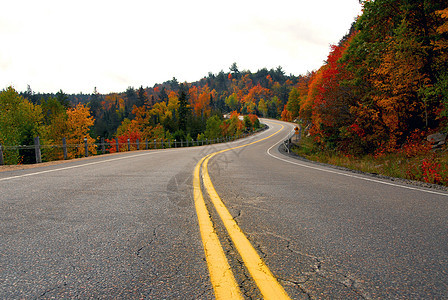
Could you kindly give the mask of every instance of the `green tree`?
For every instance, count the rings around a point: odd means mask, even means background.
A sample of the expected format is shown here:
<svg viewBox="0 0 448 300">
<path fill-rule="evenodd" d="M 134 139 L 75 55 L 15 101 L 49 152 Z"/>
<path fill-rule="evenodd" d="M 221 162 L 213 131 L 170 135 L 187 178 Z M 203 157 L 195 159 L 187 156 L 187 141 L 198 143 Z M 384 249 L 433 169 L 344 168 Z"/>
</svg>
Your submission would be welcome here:
<svg viewBox="0 0 448 300">
<path fill-rule="evenodd" d="M 292 119 L 296 119 L 299 114 L 300 106 L 300 94 L 296 87 L 292 88 L 289 94 L 288 101 L 286 107 L 288 111 L 292 114 Z"/>
<path fill-rule="evenodd" d="M 179 83 L 178 81 L 174 76 L 173 79 L 169 81 L 170 86 L 173 91 L 177 91 L 179 88 Z"/>
<path fill-rule="evenodd" d="M 264 99 L 262 98 L 261 98 L 258 104 L 258 111 L 261 112 L 262 116 L 265 117 L 267 116 L 268 112 L 268 107 Z"/>
<path fill-rule="evenodd" d="M 238 100 L 235 94 L 234 93 L 232 94 L 226 98 L 225 102 L 228 107 L 229 107 L 231 111 L 236 111 L 238 108 L 238 104 L 239 106 Z"/>
<path fill-rule="evenodd" d="M 245 115 L 243 118 L 244 126 L 246 131 L 250 131 L 251 130 L 253 125 L 251 120 L 248 115 Z"/>
<path fill-rule="evenodd" d="M 187 126 L 187 122 L 189 111 L 188 100 L 187 95 L 186 88 L 184 84 L 180 84 L 179 99 L 178 97 L 179 105 L 178 113 L 179 117 L 179 130 L 186 132 Z"/>
<path fill-rule="evenodd" d="M 237 79 L 241 76 L 238 75 L 240 75 L 240 71 L 239 70 L 236 62 L 234 62 L 229 69 L 230 69 L 231 73 L 233 77 L 233 78 Z"/>
<path fill-rule="evenodd" d="M 209 139 L 214 139 L 218 138 L 222 136 L 222 131 L 221 126 L 223 122 L 219 116 L 215 115 L 211 117 L 206 121 L 206 125 L 205 136 Z"/>
<path fill-rule="evenodd" d="M 276 118 L 280 117 L 282 107 L 279 98 L 276 96 L 275 96 L 267 103 L 268 107 L 268 117 L 272 118 Z"/>
<path fill-rule="evenodd" d="M 70 104 L 69 99 L 67 94 L 66 94 L 61 90 L 59 90 L 56 94 L 56 98 L 64 107 L 66 109 L 70 108 Z"/>
<path fill-rule="evenodd" d="M 58 98 L 49 96 L 49 98 L 41 100 L 41 107 L 43 115 L 43 120 L 46 125 L 50 124 L 51 123 L 53 118 L 58 115 L 62 113 L 65 113 L 67 108 L 65 107 L 63 103 L 60 102 Z"/>
<path fill-rule="evenodd" d="M 137 104 L 138 104 L 138 96 L 134 88 L 132 87 L 128 87 L 125 93 L 126 97 L 125 96 L 124 117 L 132 118 L 136 117 L 132 114 L 133 106 Z"/>
<path fill-rule="evenodd" d="M 57 98 L 53 97 L 49 97 L 48 99 L 43 99 L 41 105 L 43 116 L 43 124 L 41 132 L 42 132 L 42 143 L 47 144 L 61 144 L 61 139 L 66 136 L 67 126 L 67 109 L 59 102 Z M 42 150 L 42 157 L 44 161 L 49 161 L 54 160 L 63 159 L 63 153 L 57 148 L 46 148 Z"/>
<path fill-rule="evenodd" d="M 148 98 L 147 94 L 145 90 L 141 85 L 137 92 L 137 99 L 136 106 L 139 107 L 143 106 L 148 102 Z"/>
<path fill-rule="evenodd" d="M 31 145 L 34 137 L 39 135 L 42 118 L 42 111 L 40 106 L 33 104 L 18 94 L 13 87 L 9 87 L 0 93 L 0 143 L 4 146 Z M 31 162 L 33 158 L 25 157 L 17 150 L 5 150 L 5 164 L 16 164 L 20 162 Z"/>
<path fill-rule="evenodd" d="M 93 92 L 90 97 L 89 103 L 89 107 L 93 117 L 95 118 L 99 118 L 102 114 L 104 114 L 102 105 L 101 104 L 101 97 L 99 93 L 97 91 L 96 87 L 95 87 Z"/>
</svg>

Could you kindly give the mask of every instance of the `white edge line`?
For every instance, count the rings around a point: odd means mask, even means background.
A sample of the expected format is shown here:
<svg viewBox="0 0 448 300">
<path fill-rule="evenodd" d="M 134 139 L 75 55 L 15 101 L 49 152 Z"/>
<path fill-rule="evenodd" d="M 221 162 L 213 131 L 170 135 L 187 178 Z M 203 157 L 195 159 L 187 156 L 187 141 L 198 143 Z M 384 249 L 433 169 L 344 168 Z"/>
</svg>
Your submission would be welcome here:
<svg viewBox="0 0 448 300">
<path fill-rule="evenodd" d="M 67 170 L 82 167 L 94 165 L 104 163 L 120 160 L 138 157 L 152 154 L 163 153 L 167 151 L 172 151 L 181 150 L 179 149 L 167 149 L 164 151 L 152 151 L 140 154 L 130 155 L 132 156 L 126 156 L 99 161 L 87 163 L 73 166 L 66 167 L 54 169 L 31 173 L 20 175 L 10 177 L 0 178 L 0 181 L 4 181 L 14 179 L 32 176 L 59 171 Z M 66 161 L 69 162 L 71 161 Z"/>
<path fill-rule="evenodd" d="M 124 159 L 133 158 L 146 155 L 161 153 L 165 153 L 168 151 L 180 151 L 184 149 L 193 149 L 196 147 L 193 147 L 189 148 L 178 148 L 164 149 L 164 151 L 156 151 L 152 150 L 152 151 L 140 154 L 133 155 L 116 158 L 94 162 L 82 164 L 79 165 L 60 168 L 48 170 L 37 172 L 20 175 L 2 178 L 0 178 L 0 182 L 15 179 L 32 176 L 59 171 L 67 170 L 82 167 L 94 165 L 104 163 L 120 160 Z M 238 140 L 236 141 L 221 143 L 220 144 L 224 145 L 230 143 L 238 142 Z M 163 149 L 158 149 L 161 150 Z M 71 161 L 66 161 L 69 162 Z"/>
<path fill-rule="evenodd" d="M 407 186 L 388 182 L 374 179 L 341 172 L 335 171 L 330 169 L 326 169 L 307 165 L 292 161 L 288 160 L 275 156 L 270 152 L 274 147 L 279 145 L 289 134 L 286 137 L 273 145 L 267 150 L 267 154 L 276 159 L 292 164 L 302 167 L 325 172 L 344 176 L 358 179 L 373 182 L 391 186 L 412 190 L 423 192 L 444 196 L 448 196 L 448 194 L 440 192 L 423 189 L 415 187 Z"/>
</svg>

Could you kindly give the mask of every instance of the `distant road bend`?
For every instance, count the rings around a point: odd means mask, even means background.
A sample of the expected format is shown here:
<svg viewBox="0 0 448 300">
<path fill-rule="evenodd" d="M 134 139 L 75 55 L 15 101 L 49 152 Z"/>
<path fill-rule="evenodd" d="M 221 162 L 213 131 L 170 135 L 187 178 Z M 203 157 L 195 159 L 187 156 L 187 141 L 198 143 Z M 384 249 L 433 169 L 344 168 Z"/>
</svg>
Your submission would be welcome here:
<svg viewBox="0 0 448 300">
<path fill-rule="evenodd" d="M 278 151 L 278 146 L 292 130 L 294 124 L 264 119 L 270 129 L 251 137 L 230 143 L 197 147 L 131 152 L 70 161 L 58 165 L 37 167 L 32 169 L 0 172 L 0 299 L 95 298 L 200 299 L 254 299 L 258 298 L 275 299 L 382 299 L 386 298 L 423 299 L 448 299 L 448 193 L 389 181 L 319 165 L 285 156 Z"/>
</svg>

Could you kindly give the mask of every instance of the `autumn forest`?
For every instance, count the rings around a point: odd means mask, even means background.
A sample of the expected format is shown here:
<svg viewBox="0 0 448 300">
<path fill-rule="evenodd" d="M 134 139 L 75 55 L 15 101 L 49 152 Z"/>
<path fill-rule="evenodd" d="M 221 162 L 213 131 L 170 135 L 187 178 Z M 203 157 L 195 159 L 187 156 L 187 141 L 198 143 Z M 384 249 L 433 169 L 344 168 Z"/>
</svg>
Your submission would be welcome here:
<svg viewBox="0 0 448 300">
<path fill-rule="evenodd" d="M 20 93 L 10 86 L 0 93 L 0 143 L 4 146 L 33 144 L 33 136 L 40 136 L 43 144 L 57 144 L 65 136 L 68 144 L 79 144 L 87 137 L 95 152 L 94 144 L 101 138 L 111 141 L 116 138 L 122 139 L 198 140 L 237 135 L 260 127 L 257 116 L 296 122 L 304 129 L 304 133 L 320 151 L 333 151 L 348 157 L 361 157 L 367 155 L 374 157 L 397 153 L 409 158 L 419 154 L 429 155 L 430 148 L 425 139 L 428 134 L 448 131 L 448 10 L 446 1 L 362 0 L 363 11 L 339 43 L 331 46 L 327 59 L 319 69 L 300 75 L 286 75 L 282 68 L 259 70 L 253 73 L 247 70 L 239 70 L 237 63 L 216 74 L 211 73 L 196 82 L 180 84 L 176 78 L 150 87 L 129 88 L 122 93 L 102 94 L 95 89 L 92 94 L 65 95 L 62 90 L 56 94 L 35 93 L 30 89 Z M 11 150 L 5 158 L 8 164 L 27 163 L 26 158 L 17 151 Z M 60 159 L 60 154 L 49 149 L 44 155 L 45 160 Z M 444 171 L 437 159 L 432 161 L 431 169 L 438 169 L 439 176 Z M 427 182 L 443 183 L 447 180 L 434 175 Z M 72 151 L 70 157 L 82 156 L 82 151 Z M 419 180 L 431 174 L 422 169 Z M 239 114 L 246 116 L 243 121 L 238 118 Z M 414 167 L 421 168 L 421 161 Z M 226 120 L 223 114 L 230 114 Z"/>
</svg>

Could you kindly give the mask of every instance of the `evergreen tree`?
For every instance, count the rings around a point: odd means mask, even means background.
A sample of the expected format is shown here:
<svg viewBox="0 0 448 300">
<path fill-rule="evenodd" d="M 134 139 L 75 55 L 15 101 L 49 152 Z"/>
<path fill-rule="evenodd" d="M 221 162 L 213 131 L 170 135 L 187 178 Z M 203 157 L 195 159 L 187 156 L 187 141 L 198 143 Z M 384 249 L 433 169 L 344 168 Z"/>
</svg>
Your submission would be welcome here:
<svg viewBox="0 0 448 300">
<path fill-rule="evenodd" d="M 70 103 L 68 99 L 69 99 L 67 94 L 66 94 L 61 90 L 59 90 L 56 94 L 56 98 L 66 109 L 70 108 Z"/>
<path fill-rule="evenodd" d="M 148 98 L 145 90 L 142 86 L 138 89 L 137 96 L 137 101 L 136 106 L 139 107 L 143 106 L 148 103 Z"/>
<path fill-rule="evenodd" d="M 137 93 L 136 93 L 134 88 L 132 87 L 128 87 L 127 91 L 126 89 L 125 106 L 124 116 L 125 118 L 129 118 L 131 119 L 135 117 L 132 114 L 133 106 L 137 104 L 138 102 Z"/>
<path fill-rule="evenodd" d="M 233 78 L 238 79 L 240 76 L 240 70 L 239 72 L 238 67 L 236 62 L 234 62 L 229 69 L 230 69 L 231 73 Z"/>
<path fill-rule="evenodd" d="M 188 99 L 185 85 L 181 83 L 179 91 L 179 112 L 178 110 L 179 117 L 179 129 L 185 132 L 187 128 L 187 121 L 189 109 L 188 104 Z"/>
</svg>

